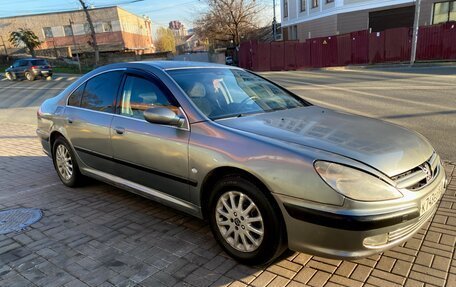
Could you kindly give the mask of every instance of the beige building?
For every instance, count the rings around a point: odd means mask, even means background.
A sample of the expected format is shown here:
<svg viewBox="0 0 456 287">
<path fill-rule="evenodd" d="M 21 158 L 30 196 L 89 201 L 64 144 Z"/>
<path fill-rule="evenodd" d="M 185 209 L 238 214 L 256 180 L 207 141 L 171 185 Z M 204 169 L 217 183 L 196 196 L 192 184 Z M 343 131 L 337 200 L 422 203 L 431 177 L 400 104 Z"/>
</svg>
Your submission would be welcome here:
<svg viewBox="0 0 456 287">
<path fill-rule="evenodd" d="M 69 48 L 74 52 L 92 51 L 91 43 L 90 28 L 83 10 L 70 11 L 0 18 L 0 34 L 9 53 L 19 50 L 8 43 L 9 34 L 21 28 L 26 28 L 31 30 L 38 36 L 42 43 L 39 49 Z M 100 51 L 120 51 L 133 50 L 139 53 L 150 52 L 154 52 L 154 48 L 151 33 L 151 21 L 147 18 L 142 17 L 129 12 L 117 6 L 111 7 L 88 9 L 95 29 L 97 41 Z M 0 49 L 0 54 L 4 53 L 4 49 Z M 0 45 L 3 44 L 0 38 Z"/>
<path fill-rule="evenodd" d="M 391 28 L 404 27 L 413 27 L 416 0 L 305 0 L 281 0 L 281 4 L 283 35 L 284 40 L 303 40 L 311 38 L 329 36 L 343 34 L 363 30 L 368 30 L 376 32 Z M 456 1 L 434 0 L 422 0 L 420 12 L 420 26 L 428 25 L 451 21 L 456 21 Z"/>
</svg>

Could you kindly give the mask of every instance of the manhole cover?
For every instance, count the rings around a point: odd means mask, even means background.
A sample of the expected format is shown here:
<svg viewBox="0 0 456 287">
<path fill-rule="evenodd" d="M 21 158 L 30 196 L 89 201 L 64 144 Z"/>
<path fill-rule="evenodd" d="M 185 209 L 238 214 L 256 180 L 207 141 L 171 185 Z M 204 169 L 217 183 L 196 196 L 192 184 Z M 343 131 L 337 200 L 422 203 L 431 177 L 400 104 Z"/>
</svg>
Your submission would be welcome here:
<svg viewBox="0 0 456 287">
<path fill-rule="evenodd" d="M 40 220 L 42 216 L 42 212 L 40 209 L 32 208 L 19 208 L 15 209 L 0 211 L 0 234 L 4 234 L 16 231 L 19 231 L 24 229 L 30 225 Z"/>
</svg>

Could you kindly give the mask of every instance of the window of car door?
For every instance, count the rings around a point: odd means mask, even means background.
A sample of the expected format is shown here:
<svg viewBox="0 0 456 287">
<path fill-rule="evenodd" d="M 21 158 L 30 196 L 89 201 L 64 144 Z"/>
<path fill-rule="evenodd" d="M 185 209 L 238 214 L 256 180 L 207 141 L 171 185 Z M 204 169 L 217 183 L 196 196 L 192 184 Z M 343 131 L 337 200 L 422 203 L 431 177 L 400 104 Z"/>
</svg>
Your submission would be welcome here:
<svg viewBox="0 0 456 287">
<path fill-rule="evenodd" d="M 140 120 L 144 120 L 144 111 L 153 107 L 166 107 L 178 114 L 180 113 L 179 109 L 174 99 L 171 98 L 168 93 L 155 82 L 140 76 L 129 74 L 126 77 L 118 108 L 118 114 L 122 116 L 129 117 Z"/>
<path fill-rule="evenodd" d="M 109 72 L 103 73 L 92 78 L 85 83 L 85 88 L 82 97 L 80 107 L 100 112 L 111 113 L 115 113 L 116 101 L 119 85 L 123 75 L 123 71 L 113 71 Z"/>
</svg>

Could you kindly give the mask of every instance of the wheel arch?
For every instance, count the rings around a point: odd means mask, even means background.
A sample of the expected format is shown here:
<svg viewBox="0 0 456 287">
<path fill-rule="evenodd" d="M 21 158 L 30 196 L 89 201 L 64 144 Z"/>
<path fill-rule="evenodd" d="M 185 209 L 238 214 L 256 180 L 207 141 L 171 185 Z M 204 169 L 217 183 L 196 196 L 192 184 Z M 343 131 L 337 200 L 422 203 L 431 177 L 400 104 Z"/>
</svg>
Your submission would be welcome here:
<svg viewBox="0 0 456 287">
<path fill-rule="evenodd" d="M 49 143 L 50 147 L 51 155 L 53 154 L 53 147 L 55 140 L 59 137 L 61 137 L 67 140 L 63 134 L 57 130 L 56 130 L 52 132 L 51 133 L 49 137 Z"/>
<path fill-rule="evenodd" d="M 247 171 L 240 168 L 228 166 L 224 166 L 222 167 L 218 167 L 209 172 L 204 179 L 201 186 L 200 195 L 200 201 L 202 212 L 203 218 L 207 219 L 209 207 L 209 196 L 212 189 L 217 182 L 223 178 L 227 176 L 240 176 L 252 182 L 262 190 L 264 194 L 274 207 L 276 210 L 280 210 L 278 204 L 272 195 L 272 192 L 263 181 L 253 174 Z M 283 221 L 283 216 L 281 216 L 281 217 Z"/>
</svg>

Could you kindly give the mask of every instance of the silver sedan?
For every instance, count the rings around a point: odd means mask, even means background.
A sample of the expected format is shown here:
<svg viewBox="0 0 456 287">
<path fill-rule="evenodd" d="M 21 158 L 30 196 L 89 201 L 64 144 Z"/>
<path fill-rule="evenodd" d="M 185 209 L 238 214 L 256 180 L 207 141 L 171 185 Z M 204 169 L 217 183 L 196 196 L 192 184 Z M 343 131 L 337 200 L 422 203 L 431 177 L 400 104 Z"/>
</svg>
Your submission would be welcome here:
<svg viewBox="0 0 456 287">
<path fill-rule="evenodd" d="M 38 133 L 45 151 L 53 160 L 57 173 L 64 184 L 71 187 L 81 184 L 85 177 L 92 177 L 134 192 L 208 221 L 215 237 L 225 252 L 244 264 L 264 264 L 274 259 L 287 248 L 327 257 L 349 259 L 364 257 L 384 251 L 410 238 L 433 214 L 446 187 L 445 173 L 438 154 L 423 136 L 399 126 L 376 120 L 326 109 L 312 104 L 264 78 L 242 69 L 220 65 L 185 62 L 139 62 L 108 65 L 88 73 L 55 97 L 45 101 L 38 110 Z"/>
</svg>

